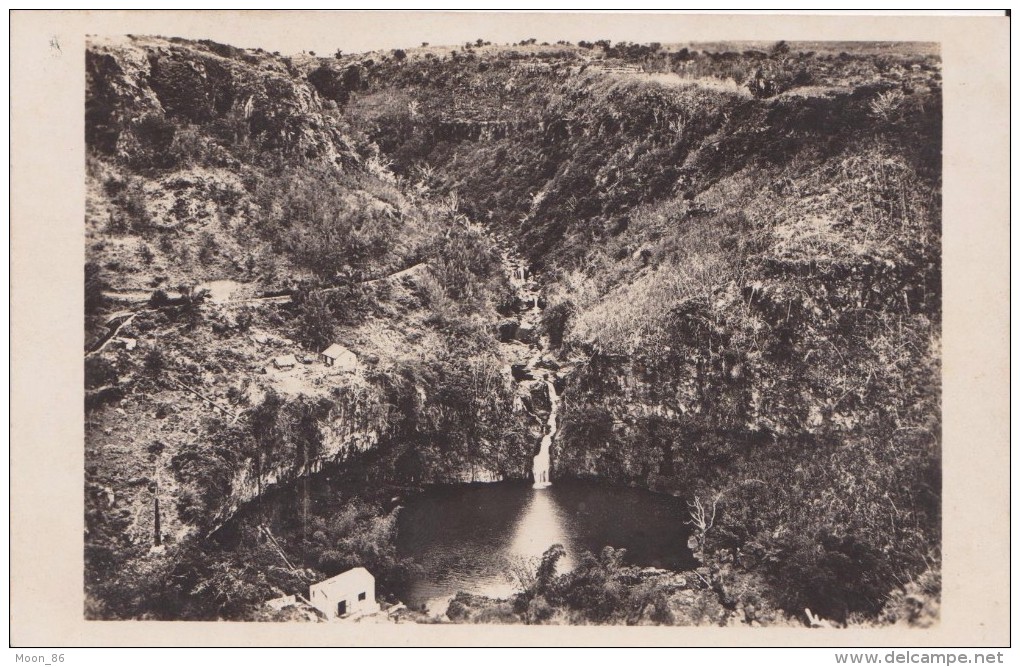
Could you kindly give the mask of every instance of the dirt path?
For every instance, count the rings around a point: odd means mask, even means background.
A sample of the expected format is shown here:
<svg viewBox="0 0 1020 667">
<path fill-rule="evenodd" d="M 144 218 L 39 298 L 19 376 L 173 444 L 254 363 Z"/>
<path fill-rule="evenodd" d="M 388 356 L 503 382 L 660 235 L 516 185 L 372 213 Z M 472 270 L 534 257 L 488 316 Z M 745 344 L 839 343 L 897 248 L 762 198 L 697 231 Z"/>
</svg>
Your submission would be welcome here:
<svg viewBox="0 0 1020 667">
<path fill-rule="evenodd" d="M 118 311 L 109 315 L 105 323 L 109 330 L 104 336 L 94 343 L 85 354 L 86 357 L 99 352 L 118 334 L 121 329 L 139 313 L 157 310 L 157 308 L 138 308 Z M 213 294 L 212 303 L 223 306 L 263 303 L 272 304 L 287 304 L 293 302 L 293 294 L 287 294 L 236 299 L 223 298 Z M 102 295 L 112 301 L 142 303 L 149 303 L 153 292 L 139 289 L 128 289 L 124 290 L 103 290 Z M 412 266 L 387 275 L 357 283 L 359 285 L 372 285 L 418 273 L 428 266 L 426 262 L 420 262 Z M 327 293 L 337 291 L 344 288 L 338 286 L 311 290 L 312 293 Z M 231 281 L 212 281 L 200 285 L 195 289 L 200 289 L 205 285 L 215 285 L 219 283 L 233 283 L 236 287 L 245 285 Z M 164 292 L 170 300 L 179 300 L 184 296 L 178 292 Z"/>
<path fill-rule="evenodd" d="M 258 297 L 234 298 L 221 298 L 214 292 L 211 296 L 211 302 L 222 305 L 261 303 L 270 303 L 283 304 L 290 303 L 293 299 L 292 294 L 284 294 Z M 153 290 L 132 289 L 118 290 L 111 290 L 102 291 L 103 296 L 111 301 L 130 302 L 147 302 L 152 298 Z M 356 283 L 358 285 L 373 285 L 415 274 L 427 267 L 427 262 L 420 262 L 414 265 L 390 274 Z M 233 283 L 237 286 L 244 286 L 246 283 L 234 283 L 234 281 L 212 281 L 195 286 L 196 290 L 202 289 L 207 285 L 214 286 L 221 283 Z M 327 293 L 344 289 L 344 287 L 336 286 L 309 290 L 314 293 Z M 183 295 L 176 291 L 164 291 L 168 298 L 173 300 L 181 299 Z"/>
</svg>

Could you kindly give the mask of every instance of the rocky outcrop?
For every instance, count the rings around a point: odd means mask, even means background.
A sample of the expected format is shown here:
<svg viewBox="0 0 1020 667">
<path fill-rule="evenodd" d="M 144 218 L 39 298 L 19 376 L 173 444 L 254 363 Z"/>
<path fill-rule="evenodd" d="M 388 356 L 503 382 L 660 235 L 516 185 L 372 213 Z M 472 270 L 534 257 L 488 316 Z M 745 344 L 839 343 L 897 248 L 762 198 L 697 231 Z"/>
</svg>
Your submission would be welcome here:
<svg viewBox="0 0 1020 667">
<path fill-rule="evenodd" d="M 333 64 L 323 63 L 308 75 L 308 81 L 312 84 L 322 97 L 331 100 L 342 106 L 346 104 L 354 92 L 365 89 L 368 84 L 368 75 L 365 67 L 359 63 L 353 63 L 342 66 Z"/>
<path fill-rule="evenodd" d="M 178 43 L 157 38 L 132 37 L 114 41 L 93 39 L 86 52 L 87 91 L 86 112 L 89 145 L 111 155 L 133 158 L 146 148 L 170 149 L 177 134 L 190 124 L 204 128 L 213 140 L 233 144 L 246 141 L 256 142 L 260 148 L 315 158 L 334 165 L 351 167 L 361 159 L 345 136 L 334 102 L 325 103 L 313 86 L 291 74 L 285 59 L 262 52 L 235 49 L 227 53 L 198 43 Z"/>
</svg>

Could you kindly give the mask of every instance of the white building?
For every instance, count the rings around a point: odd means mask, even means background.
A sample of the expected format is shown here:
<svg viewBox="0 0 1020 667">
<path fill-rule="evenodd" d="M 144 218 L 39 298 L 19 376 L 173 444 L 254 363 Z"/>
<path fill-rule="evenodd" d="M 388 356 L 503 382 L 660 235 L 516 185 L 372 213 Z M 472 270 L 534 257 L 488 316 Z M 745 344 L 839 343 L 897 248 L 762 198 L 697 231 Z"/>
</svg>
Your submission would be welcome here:
<svg viewBox="0 0 1020 667">
<path fill-rule="evenodd" d="M 329 620 L 349 616 L 355 614 L 360 615 L 379 611 L 379 606 L 375 598 L 375 577 L 365 568 L 357 567 L 309 587 L 309 602 Z"/>
<path fill-rule="evenodd" d="M 353 371 L 357 370 L 358 364 L 357 356 L 350 350 L 339 344 L 334 343 L 320 353 L 320 357 L 323 363 L 328 366 L 333 366 L 345 371 Z"/>
</svg>

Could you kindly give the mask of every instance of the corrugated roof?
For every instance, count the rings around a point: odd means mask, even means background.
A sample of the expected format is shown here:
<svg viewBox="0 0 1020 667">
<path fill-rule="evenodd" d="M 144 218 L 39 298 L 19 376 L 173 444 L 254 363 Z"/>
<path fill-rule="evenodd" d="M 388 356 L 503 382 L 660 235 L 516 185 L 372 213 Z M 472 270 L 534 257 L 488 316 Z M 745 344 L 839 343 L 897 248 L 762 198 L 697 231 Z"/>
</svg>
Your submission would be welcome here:
<svg viewBox="0 0 1020 667">
<path fill-rule="evenodd" d="M 354 354 L 350 350 L 339 344 L 333 343 L 321 353 L 324 355 L 331 358 L 336 359 L 345 354 Z"/>
</svg>

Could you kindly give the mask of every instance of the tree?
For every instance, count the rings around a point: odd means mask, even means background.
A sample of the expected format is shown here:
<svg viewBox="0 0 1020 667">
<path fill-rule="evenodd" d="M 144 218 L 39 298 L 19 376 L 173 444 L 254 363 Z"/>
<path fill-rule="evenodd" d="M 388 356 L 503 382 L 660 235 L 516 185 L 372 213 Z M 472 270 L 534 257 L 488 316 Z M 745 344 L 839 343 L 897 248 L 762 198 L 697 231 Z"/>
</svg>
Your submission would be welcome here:
<svg viewBox="0 0 1020 667">
<path fill-rule="evenodd" d="M 757 98 L 768 98 L 773 96 L 780 92 L 779 87 L 772 73 L 763 68 L 759 67 L 747 81 L 746 86 L 751 93 Z"/>
<path fill-rule="evenodd" d="M 149 302 L 150 307 L 155 308 L 162 308 L 170 304 L 170 299 L 166 292 L 161 289 L 156 289 L 150 297 Z"/>
<path fill-rule="evenodd" d="M 706 537 L 709 530 L 713 527 L 715 520 L 717 511 L 717 507 L 720 497 L 718 494 L 713 500 L 710 511 L 701 501 L 700 498 L 696 496 L 693 503 L 689 503 L 691 519 L 686 522 L 695 528 L 695 534 L 693 537 L 695 544 L 695 556 L 702 562 L 704 562 L 704 553 Z"/>
<path fill-rule="evenodd" d="M 788 54 L 790 51 L 790 46 L 785 40 L 781 40 L 776 42 L 771 49 L 771 56 L 782 56 Z"/>
<path fill-rule="evenodd" d="M 280 440 L 279 425 L 281 413 L 284 402 L 282 397 L 274 391 L 270 390 L 266 395 L 262 403 L 252 409 L 249 422 L 251 435 L 254 441 L 254 457 L 257 486 L 257 495 L 261 499 L 262 491 L 262 478 L 266 464 L 272 457 Z"/>
<path fill-rule="evenodd" d="M 182 311 L 185 317 L 188 328 L 195 328 L 202 321 L 202 305 L 211 292 L 207 289 L 197 289 L 196 287 L 187 285 L 182 285 L 178 288 L 181 294 Z"/>
<path fill-rule="evenodd" d="M 331 309 L 329 297 L 321 292 L 311 292 L 304 300 L 300 306 L 299 323 L 300 337 L 314 349 L 321 350 L 332 342 L 335 334 L 335 319 Z"/>
</svg>

